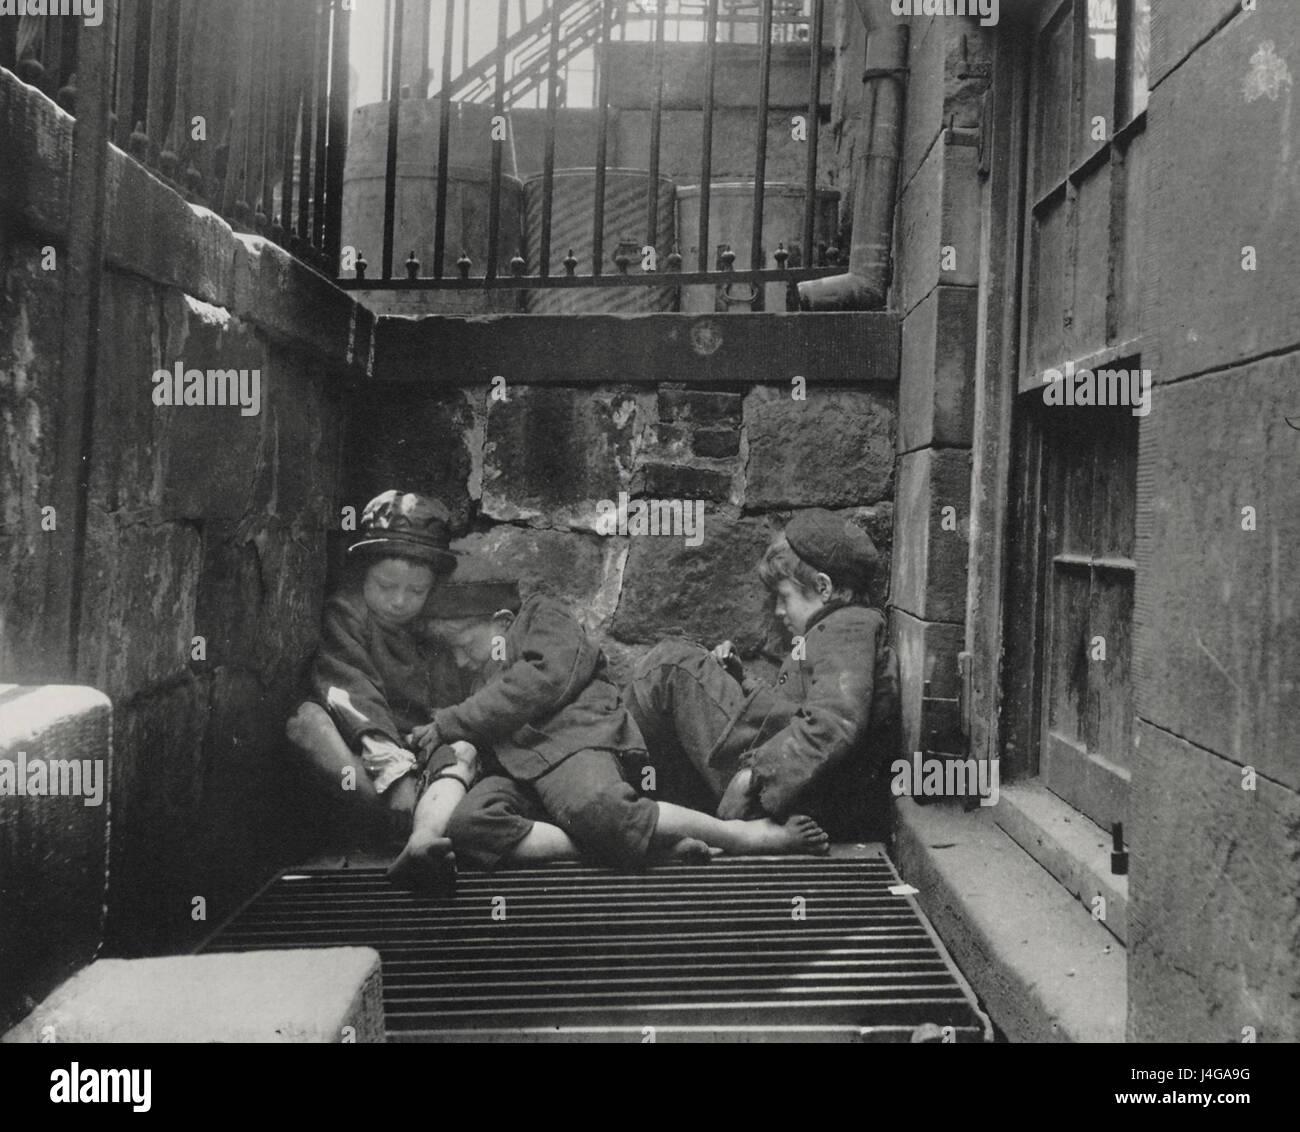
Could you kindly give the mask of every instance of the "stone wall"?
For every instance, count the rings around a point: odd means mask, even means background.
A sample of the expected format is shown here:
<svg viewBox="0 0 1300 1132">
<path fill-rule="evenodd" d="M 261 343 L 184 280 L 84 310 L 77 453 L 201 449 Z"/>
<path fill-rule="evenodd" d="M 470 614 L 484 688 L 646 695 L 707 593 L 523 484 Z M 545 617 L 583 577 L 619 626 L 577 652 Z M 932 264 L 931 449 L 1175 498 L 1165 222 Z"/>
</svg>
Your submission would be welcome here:
<svg viewBox="0 0 1300 1132">
<path fill-rule="evenodd" d="M 119 151 L 109 155 L 107 237 L 83 531 L 72 514 L 56 514 L 54 530 L 43 527 L 44 507 L 75 468 L 60 462 L 64 408 L 79 386 L 60 366 L 68 217 L 90 202 L 68 199 L 72 121 L 39 93 L 0 72 L 0 416 L 0 678 L 13 682 L 59 681 L 92 685 L 110 695 L 114 712 L 109 909 L 110 950 L 133 952 L 180 948 L 214 926 L 275 866 L 299 851 L 303 832 L 283 779 L 282 728 L 316 639 L 325 580 L 327 531 L 338 525 L 335 497 L 340 464 L 341 385 L 369 371 L 373 318 L 329 283 L 260 239 L 237 236 L 214 214 L 190 206 Z M 152 374 L 180 363 L 187 369 L 243 369 L 260 372 L 260 411 L 244 416 L 238 407 L 156 406 Z M 74 668 L 62 661 L 58 610 L 49 607 L 50 580 L 71 569 L 74 554 L 83 556 L 80 621 Z"/>
<path fill-rule="evenodd" d="M 1300 168 L 1293 120 L 1300 37 L 1292 11 L 1272 4 L 1247 13 L 1236 0 L 1155 0 L 1153 8 L 1145 276 L 1144 361 L 1155 377 L 1151 414 L 1143 421 L 1139 470 L 1139 563 L 1135 639 L 1138 718 L 1131 801 L 1133 854 L 1129 914 L 1129 1035 L 1132 1040 L 1293 1041 L 1300 1037 L 1300 901 L 1295 877 L 1300 855 L 1300 751 L 1293 722 L 1300 711 L 1300 618 L 1295 581 L 1300 542 L 1300 479 L 1295 475 L 1300 418 L 1300 337 L 1296 322 L 1297 190 Z M 1257 270 L 1242 270 L 1246 246 L 1257 249 Z"/>
</svg>

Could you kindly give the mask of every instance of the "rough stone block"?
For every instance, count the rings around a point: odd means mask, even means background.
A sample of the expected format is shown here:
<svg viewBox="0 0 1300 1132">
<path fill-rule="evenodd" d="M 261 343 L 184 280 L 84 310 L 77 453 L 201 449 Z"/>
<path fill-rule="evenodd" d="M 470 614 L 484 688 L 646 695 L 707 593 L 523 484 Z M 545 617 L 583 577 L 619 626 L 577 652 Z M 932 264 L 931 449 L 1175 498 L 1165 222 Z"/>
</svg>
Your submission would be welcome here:
<svg viewBox="0 0 1300 1132">
<path fill-rule="evenodd" d="M 1300 911 L 1294 864 L 1300 856 L 1300 795 L 1260 774 L 1252 791 L 1243 789 L 1242 768 L 1139 720 L 1136 733 L 1128 839 L 1132 847 L 1129 917 L 1129 1041 L 1240 1043 L 1244 1027 L 1254 1027 L 1259 1043 L 1300 1041 L 1300 976 L 1295 963 Z"/>
<path fill-rule="evenodd" d="M 743 399 L 740 394 L 686 389 L 666 385 L 659 388 L 658 399 L 659 420 L 663 421 L 688 422 L 697 426 L 724 426 L 732 428 L 740 427 L 743 409 Z"/>
<path fill-rule="evenodd" d="M 470 446 L 475 430 L 475 415 L 471 403 L 460 389 L 435 392 L 391 385 L 379 395 L 370 387 L 351 399 L 347 422 L 347 453 L 349 461 L 349 501 L 360 513 L 366 501 L 381 492 L 393 488 L 430 495 L 442 500 L 453 512 L 457 529 L 467 527 L 472 511 L 470 489 L 473 461 Z"/>
<path fill-rule="evenodd" d="M 349 947 L 99 960 L 61 987 L 22 1024 L 4 1036 L 4 1043 L 40 1042 L 42 1031 L 51 1026 L 58 1042 L 78 1043 L 375 1043 L 385 1041 L 379 954 L 371 948 Z"/>
<path fill-rule="evenodd" d="M 923 704 L 929 682 L 929 696 L 934 699 L 956 700 L 961 690 L 957 656 L 964 648 L 964 627 L 922 621 L 895 607 L 891 612 L 891 640 L 899 655 L 901 682 L 901 719 L 904 752 L 914 752 L 926 746 L 926 736 L 945 729 L 952 715 L 952 710 Z"/>
<path fill-rule="evenodd" d="M 80 660 L 82 678 L 117 699 L 133 696 L 155 684 L 175 678 L 189 664 L 202 551 L 200 534 L 193 525 L 131 521 L 91 510 L 87 531 Z"/>
<path fill-rule="evenodd" d="M 692 438 L 692 449 L 696 455 L 707 458 L 730 458 L 738 455 L 740 446 L 740 432 L 738 428 L 702 428 L 695 431 Z"/>
<path fill-rule="evenodd" d="M 489 404 L 484 463 L 482 511 L 489 517 L 506 521 L 527 520 L 554 526 L 580 525 L 593 528 L 598 500 L 616 500 L 619 491 L 628 489 L 632 473 L 635 445 L 643 424 L 635 393 L 607 387 L 589 392 L 563 388 L 514 386 L 507 401 Z"/>
<path fill-rule="evenodd" d="M 647 462 L 641 466 L 645 495 L 659 499 L 702 500 L 725 503 L 733 497 L 733 478 L 731 472 L 721 469 L 673 463 Z"/>
<path fill-rule="evenodd" d="M 616 538 L 603 539 L 594 535 L 522 528 L 501 524 L 454 541 L 453 550 L 465 556 L 481 557 L 518 581 L 523 598 L 542 592 L 562 601 L 591 632 L 605 629 L 617 605 L 622 562 L 627 552 L 627 542 Z"/>
<path fill-rule="evenodd" d="M 1261 4 L 1257 12 L 1236 17 L 1154 91 L 1148 113 L 1149 163 L 1144 199 L 1147 235 L 1140 280 L 1148 285 L 1144 324 L 1149 340 L 1144 362 L 1158 384 L 1297 345 L 1300 339 L 1296 324 L 1294 265 L 1300 258 L 1300 227 L 1294 223 L 1294 185 L 1300 177 L 1300 148 L 1295 143 L 1293 111 L 1296 60 L 1300 58 L 1300 26 L 1289 7 Z M 1212 142 L 1215 166 L 1241 175 L 1205 176 L 1205 146 L 1187 144 L 1188 137 Z M 1258 270 L 1242 270 L 1244 246 L 1256 248 Z"/>
<path fill-rule="evenodd" d="M 30 767 L 41 764 L 50 776 L 44 791 L 57 784 L 58 793 L 15 794 L 19 781 L 6 784 L 0 803 L 0 927 L 0 1030 L 14 1023 L 57 984 L 92 958 L 103 939 L 112 761 L 112 708 L 106 695 L 92 688 L 52 685 L 24 687 L 0 683 L 0 755 L 25 788 L 35 784 Z M 65 768 L 67 760 L 75 760 L 79 769 Z M 61 792 L 80 788 L 80 795 Z"/>
<path fill-rule="evenodd" d="M 755 569 L 774 533 L 771 526 L 763 520 L 733 520 L 715 512 L 706 512 L 702 545 L 687 547 L 681 538 L 633 538 L 623 576 L 622 592 L 611 631 L 622 642 L 653 644 L 666 636 L 681 635 L 711 645 L 729 637 L 745 653 L 757 651 L 768 632 L 767 613 L 772 603 Z"/>
<path fill-rule="evenodd" d="M 0 151 L 6 155 L 0 166 L 0 210 L 21 216 L 24 222 L 43 234 L 61 233 L 67 224 L 73 119 L 44 96 L 6 70 L 0 77 Z"/>
<path fill-rule="evenodd" d="M 808 388 L 806 401 L 794 401 L 788 392 L 759 387 L 750 393 L 745 406 L 749 453 L 746 475 L 745 506 L 750 510 L 820 506 L 832 508 L 875 503 L 890 495 L 893 483 L 896 414 L 893 395 L 873 389 L 861 391 L 830 391 Z"/>
<path fill-rule="evenodd" d="M 978 291 L 967 288 L 937 287 L 904 321 L 902 367 L 899 395 L 899 451 L 908 452 L 933 445 L 970 447 L 972 441 L 978 306 Z"/>
<path fill-rule="evenodd" d="M 970 465 L 967 451 L 926 449 L 900 457 L 894 551 L 893 604 L 926 621 L 964 622 L 969 550 L 969 519 Z"/>
<path fill-rule="evenodd" d="M 897 239 L 899 264 L 897 287 L 900 310 L 907 314 L 939 284 L 975 287 L 979 281 L 980 247 L 980 186 L 977 151 L 971 146 L 944 144 L 934 146 L 911 182 L 905 187 L 900 201 Z M 953 249 L 950 268 L 945 259 L 945 248 Z"/>
<path fill-rule="evenodd" d="M 1275 781 L 1300 790 L 1300 759 L 1294 732 L 1300 701 L 1300 601 L 1295 582 L 1295 548 L 1300 546 L 1300 482 L 1295 473 L 1298 434 L 1284 419 L 1296 415 L 1300 353 L 1153 391 L 1151 414 L 1142 423 L 1139 469 L 1138 570 L 1134 620 L 1137 703 L 1139 715 L 1201 746 L 1255 767 Z M 1256 531 L 1243 530 L 1245 507 L 1254 507 Z"/>
</svg>

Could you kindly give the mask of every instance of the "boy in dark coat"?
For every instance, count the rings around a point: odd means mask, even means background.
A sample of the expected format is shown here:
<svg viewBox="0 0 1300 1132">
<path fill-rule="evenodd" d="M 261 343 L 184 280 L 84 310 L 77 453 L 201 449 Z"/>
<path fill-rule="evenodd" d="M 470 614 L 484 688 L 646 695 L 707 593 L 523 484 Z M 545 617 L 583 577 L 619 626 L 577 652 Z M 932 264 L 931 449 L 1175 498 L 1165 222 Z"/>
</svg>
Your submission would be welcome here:
<svg viewBox="0 0 1300 1132">
<path fill-rule="evenodd" d="M 460 682 L 449 656 L 423 634 L 423 610 L 438 578 L 453 569 L 456 560 L 449 550 L 448 511 L 439 501 L 389 490 L 372 500 L 363 511 L 360 537 L 349 549 L 349 558 L 361 567 L 359 577 L 329 598 L 324 612 L 321 642 L 312 669 L 313 696 L 288 722 L 287 733 L 316 780 L 333 792 L 341 790 L 362 802 L 374 814 L 389 813 L 404 837 L 411 817 L 442 813 L 442 824 L 473 779 L 473 753 L 468 744 L 433 752 L 428 759 L 418 759 L 408 734 L 437 706 L 460 699 Z M 430 798 L 419 797 L 418 779 L 423 769 L 427 778 L 456 764 L 461 767 L 456 781 L 440 778 Z M 451 846 L 442 838 L 441 853 L 427 845 L 424 852 L 444 857 Z M 422 871 L 450 871 L 450 862 Z"/>
<path fill-rule="evenodd" d="M 773 687 L 746 677 L 728 641 L 710 652 L 684 639 L 664 641 L 638 664 L 623 697 L 648 744 L 651 760 L 664 781 L 727 818 L 767 816 L 779 822 L 795 810 L 812 816 L 835 840 L 858 839 L 878 825 L 888 803 L 881 771 L 891 757 L 887 729 L 898 699 L 896 665 L 886 644 L 884 614 L 866 604 L 878 555 L 868 533 L 853 521 L 819 509 L 798 514 L 765 553 L 758 570 L 794 643 Z"/>
<path fill-rule="evenodd" d="M 574 858 L 582 854 L 616 867 L 637 868 L 656 856 L 707 861 L 712 849 L 736 853 L 825 853 L 826 835 L 809 819 L 797 815 L 780 824 L 770 821 L 728 821 L 644 797 L 625 777 L 626 760 L 644 757 L 644 742 L 606 674 L 605 656 L 573 617 L 556 600 L 537 594 L 521 604 L 516 584 L 493 575 L 491 567 L 462 560 L 454 582 L 437 590 L 431 603 L 434 633 L 453 651 L 457 663 L 472 681 L 472 694 L 461 703 L 434 711 L 432 721 L 413 734 L 425 750 L 460 739 L 491 755 L 487 776 L 475 785 L 453 815 L 447 830 L 459 858 L 490 869 L 499 863 Z"/>
</svg>

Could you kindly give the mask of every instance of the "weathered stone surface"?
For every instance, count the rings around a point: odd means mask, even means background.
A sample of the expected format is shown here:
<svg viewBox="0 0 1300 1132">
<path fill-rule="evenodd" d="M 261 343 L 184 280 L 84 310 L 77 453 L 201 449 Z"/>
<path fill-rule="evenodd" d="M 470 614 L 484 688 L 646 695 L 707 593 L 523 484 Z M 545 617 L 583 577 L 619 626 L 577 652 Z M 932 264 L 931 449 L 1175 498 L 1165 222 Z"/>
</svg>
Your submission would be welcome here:
<svg viewBox="0 0 1300 1132">
<path fill-rule="evenodd" d="M 895 607 L 891 613 L 892 642 L 899 655 L 901 679 L 901 709 L 903 752 L 914 752 L 931 746 L 930 739 L 949 730 L 955 715 L 955 707 L 933 704 L 928 707 L 923 706 L 928 681 L 930 698 L 956 701 L 961 691 L 957 657 L 964 647 L 964 631 L 961 626 L 938 624 L 922 621 Z"/>
<path fill-rule="evenodd" d="M 621 597 L 611 630 L 614 636 L 625 643 L 655 643 L 666 636 L 681 635 L 710 645 L 731 638 L 744 653 L 756 651 L 767 633 L 766 612 L 772 604 L 754 569 L 775 532 L 766 521 L 749 519 L 735 520 L 706 511 L 703 543 L 697 547 L 687 547 L 679 538 L 634 538 L 624 571 Z"/>
<path fill-rule="evenodd" d="M 1126 838 L 1131 845 L 1128 1038 L 1133 1041 L 1241 1042 L 1244 1027 L 1254 1027 L 1259 1043 L 1300 1041 L 1300 976 L 1294 958 L 1300 947 L 1300 898 L 1295 881 L 1295 861 L 1300 858 L 1300 795 L 1260 774 L 1252 791 L 1243 789 L 1242 768 L 1138 720 L 1132 782 L 1131 825 Z"/>
<path fill-rule="evenodd" d="M 699 426 L 721 426 L 738 427 L 742 418 L 743 400 L 741 394 L 694 390 L 668 385 L 660 386 L 658 397 L 658 408 L 660 421 L 687 422 Z"/>
<path fill-rule="evenodd" d="M 189 661 L 202 548 L 200 535 L 193 525 L 126 521 L 92 509 L 89 516 L 81 625 L 80 678 L 108 693 L 115 701 L 135 695 L 182 672 Z"/>
<path fill-rule="evenodd" d="M 1151 15 L 1149 69 L 1149 83 L 1154 88 L 1208 36 L 1232 14 L 1244 19 L 1241 0 L 1152 0 Z"/>
<path fill-rule="evenodd" d="M 20 216 L 25 223 L 43 234 L 62 230 L 67 224 L 73 119 L 39 92 L 7 71 L 0 75 L 0 151 L 6 155 L 0 166 L 0 211 Z"/>
<path fill-rule="evenodd" d="M 470 482 L 473 462 L 469 444 L 474 430 L 474 410 L 462 390 L 451 390 L 435 392 L 394 386 L 386 388 L 381 396 L 369 388 L 352 398 L 347 423 L 347 440 L 349 504 L 356 507 L 359 516 L 367 500 L 385 490 L 396 489 L 430 495 L 442 500 L 452 510 L 456 529 L 466 529 L 472 512 Z"/>
<path fill-rule="evenodd" d="M 1295 264 L 1300 258 L 1300 227 L 1294 223 L 1296 182 L 1300 179 L 1300 147 L 1296 147 L 1293 111 L 1300 30 L 1291 8 L 1261 4 L 1258 11 L 1234 19 L 1156 89 L 1149 108 L 1147 129 L 1151 139 L 1145 201 L 1147 235 L 1139 282 L 1148 288 L 1143 322 L 1149 339 L 1142 365 L 1151 367 L 1157 384 L 1297 345 Z M 1232 176 L 1206 176 L 1204 147 L 1185 144 L 1188 137 L 1213 139 L 1215 168 L 1243 172 Z M 1256 248 L 1257 271 L 1242 270 L 1244 246 Z"/>
<path fill-rule="evenodd" d="M 979 281 L 980 235 L 980 188 L 977 149 L 964 145 L 942 144 L 934 146 L 911 182 L 904 190 L 899 205 L 898 234 L 898 280 L 899 308 L 907 314 L 939 284 L 976 287 Z M 944 268 L 945 247 L 952 247 L 954 268 Z"/>
<path fill-rule="evenodd" d="M 896 417 L 893 396 L 882 391 L 827 391 L 809 387 L 806 401 L 794 401 L 787 392 L 758 387 L 749 395 L 745 409 L 749 456 L 746 476 L 745 507 L 750 510 L 820 506 L 833 508 L 875 503 L 892 493 Z"/>
<path fill-rule="evenodd" d="M 530 520 L 542 525 L 565 526 L 576 521 L 591 526 L 597 500 L 616 500 L 619 490 L 626 490 L 631 478 L 635 442 L 643 423 L 634 393 L 608 387 L 589 392 L 561 388 L 512 386 L 507 401 L 490 403 L 486 436 L 483 488 L 483 513 L 498 520 Z"/>
<path fill-rule="evenodd" d="M 738 428 L 702 428 L 695 431 L 692 438 L 692 448 L 696 455 L 708 458 L 729 458 L 739 454 L 740 442 L 740 432 Z"/>
<path fill-rule="evenodd" d="M 1294 790 L 1300 789 L 1295 723 L 1300 707 L 1300 601 L 1295 582 L 1297 549 L 1300 545 L 1300 482 L 1295 473 L 1298 434 L 1284 419 L 1296 415 L 1300 375 L 1300 354 L 1294 354 L 1154 391 L 1151 414 L 1142 422 L 1140 469 L 1138 572 L 1134 621 L 1137 703 L 1140 716 L 1205 748 L 1252 766 Z M 1257 530 L 1243 530 L 1245 507 L 1255 507 Z"/>
<path fill-rule="evenodd" d="M 972 442 L 978 306 L 978 291 L 970 288 L 939 287 L 924 299 L 904 321 L 902 368 L 899 392 L 899 452 L 909 452 L 932 445 L 969 446 Z"/>
<path fill-rule="evenodd" d="M 903 132 L 903 150 L 900 171 L 901 185 L 908 186 L 937 141 L 943 128 L 945 39 L 944 30 L 945 21 L 929 16 L 912 18 L 908 21 L 910 26 L 908 59 L 909 75 L 906 104 L 906 127 Z M 861 129 L 866 130 L 870 123 L 863 123 Z"/>
<path fill-rule="evenodd" d="M 648 462 L 641 466 L 645 495 L 660 499 L 703 500 L 723 503 L 732 498 L 733 477 L 731 472 L 721 469 L 673 463 Z"/>
<path fill-rule="evenodd" d="M 926 621 L 964 622 L 969 552 L 969 508 L 970 474 L 969 456 L 965 451 L 926 449 L 900 457 L 892 589 L 892 603 Z M 944 512 L 950 506 L 956 512 Z"/>
<path fill-rule="evenodd" d="M 518 579 L 523 598 L 542 592 L 561 600 L 590 631 L 601 632 L 608 624 L 617 603 L 622 564 L 627 551 L 627 541 L 616 538 L 498 525 L 485 532 L 476 532 L 453 542 L 452 549 L 462 555 L 488 560 L 504 574 Z"/>
</svg>

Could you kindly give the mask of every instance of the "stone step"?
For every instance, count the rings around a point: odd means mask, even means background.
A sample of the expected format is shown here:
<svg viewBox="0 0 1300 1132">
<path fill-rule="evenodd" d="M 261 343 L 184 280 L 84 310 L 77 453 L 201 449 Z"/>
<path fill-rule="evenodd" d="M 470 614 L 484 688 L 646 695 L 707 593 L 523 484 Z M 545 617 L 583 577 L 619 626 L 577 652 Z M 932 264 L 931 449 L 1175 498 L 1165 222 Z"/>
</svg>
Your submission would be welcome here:
<svg viewBox="0 0 1300 1132">
<path fill-rule="evenodd" d="M 362 946 L 126 959 L 106 959 L 93 963 L 56 990 L 22 1022 L 0 1039 L 4 1043 L 76 1042 L 185 1043 L 383 1043 L 385 1039 L 380 962 L 377 951 Z"/>
</svg>

